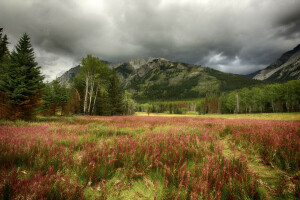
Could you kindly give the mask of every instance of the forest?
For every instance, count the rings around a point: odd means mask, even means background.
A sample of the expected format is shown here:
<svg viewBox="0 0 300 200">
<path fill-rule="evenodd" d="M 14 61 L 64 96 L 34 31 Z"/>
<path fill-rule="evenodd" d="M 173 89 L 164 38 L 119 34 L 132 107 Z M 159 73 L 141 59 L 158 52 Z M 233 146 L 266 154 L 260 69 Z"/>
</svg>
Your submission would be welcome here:
<svg viewBox="0 0 300 200">
<path fill-rule="evenodd" d="M 1 112 L 0 118 L 14 120 L 20 119 L 25 120 L 32 120 L 39 114 L 46 116 L 79 114 L 94 115 L 125 115 L 134 113 L 134 102 L 127 91 L 123 92 L 120 85 L 120 82 L 114 69 L 109 69 L 107 65 L 98 58 L 88 54 L 81 62 L 82 66 L 79 73 L 75 78 L 73 82 L 67 85 L 56 80 L 49 83 L 43 83 L 44 77 L 41 73 L 40 68 L 35 60 L 34 50 L 31 44 L 29 35 L 25 33 L 20 39 L 12 52 L 9 51 L 8 46 L 9 43 L 7 35 L 2 33 L 3 29 L 0 29 L 0 107 Z"/>
<path fill-rule="evenodd" d="M 295 112 L 299 112 L 300 108 L 300 81 L 296 80 L 292 80 L 285 83 L 276 83 L 263 85 L 263 84 L 258 85 L 251 88 L 246 87 L 239 90 L 235 90 L 219 94 L 217 93 L 207 93 L 204 98 L 186 100 L 176 101 L 157 101 L 137 103 L 136 110 L 140 112 L 146 112 L 148 111 L 154 113 L 183 114 L 198 112 L 196 113 L 200 114 L 219 113 L 223 114 L 232 113 L 262 113 Z"/>
</svg>

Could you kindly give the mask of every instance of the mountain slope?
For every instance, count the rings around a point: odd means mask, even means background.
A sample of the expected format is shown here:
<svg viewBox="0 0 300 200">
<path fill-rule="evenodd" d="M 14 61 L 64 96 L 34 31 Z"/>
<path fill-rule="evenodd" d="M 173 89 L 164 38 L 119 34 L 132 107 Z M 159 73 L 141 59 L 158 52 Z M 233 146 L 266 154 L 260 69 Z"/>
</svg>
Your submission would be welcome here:
<svg viewBox="0 0 300 200">
<path fill-rule="evenodd" d="M 57 79 L 60 83 L 64 83 L 68 85 L 69 81 L 72 80 L 73 80 L 73 79 L 78 73 L 80 66 L 80 65 L 77 66 L 72 68 L 64 73 L 64 74 L 57 78 Z"/>
<path fill-rule="evenodd" d="M 285 53 L 278 59 L 273 63 L 266 68 L 262 70 L 252 73 L 253 77 L 253 79 L 260 80 L 267 80 L 281 82 L 291 80 L 300 80 L 300 44 L 297 46 L 292 50 Z"/>
<path fill-rule="evenodd" d="M 110 67 L 114 67 L 119 76 L 123 89 L 130 91 L 135 99 L 140 100 L 150 100 L 167 99 L 171 100 L 197 98 L 205 96 L 208 93 L 218 93 L 255 85 L 260 84 L 261 81 L 256 80 L 242 76 L 218 71 L 210 68 L 177 62 L 172 62 L 163 58 L 151 58 L 147 61 L 141 58 L 137 58 L 118 64 L 107 63 Z M 59 80 L 65 82 L 72 79 L 76 74 L 74 76 L 73 72 L 78 72 L 79 66 L 71 69 L 60 77 Z"/>
<path fill-rule="evenodd" d="M 177 62 L 172 62 L 162 58 L 152 58 L 147 61 L 138 61 L 141 63 L 138 67 L 132 65 L 130 61 L 120 64 L 116 69 L 119 75 L 123 88 L 130 91 L 137 100 L 162 99 L 185 99 L 201 97 L 205 96 L 208 93 L 216 93 L 252 86 L 262 82 L 241 76 L 222 72 L 209 68 L 193 65 Z"/>
</svg>

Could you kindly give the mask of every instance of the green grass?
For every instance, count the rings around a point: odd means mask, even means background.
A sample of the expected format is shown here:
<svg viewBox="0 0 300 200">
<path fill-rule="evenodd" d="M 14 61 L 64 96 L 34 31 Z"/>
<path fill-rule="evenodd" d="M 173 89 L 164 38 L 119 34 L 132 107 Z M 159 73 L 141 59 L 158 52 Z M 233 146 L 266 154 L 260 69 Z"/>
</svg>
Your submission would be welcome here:
<svg viewBox="0 0 300 200">
<path fill-rule="evenodd" d="M 150 113 L 149 117 L 150 116 L 154 116 L 171 117 L 190 117 L 209 118 L 214 118 L 233 119 L 249 119 L 268 120 L 291 121 L 300 121 L 300 114 L 299 112 L 293 113 L 263 113 L 243 114 L 211 114 L 199 115 L 195 112 L 189 112 L 191 113 L 183 114 L 177 114 L 157 113 Z M 144 112 L 136 112 L 135 116 L 148 116 L 148 114 Z"/>
</svg>

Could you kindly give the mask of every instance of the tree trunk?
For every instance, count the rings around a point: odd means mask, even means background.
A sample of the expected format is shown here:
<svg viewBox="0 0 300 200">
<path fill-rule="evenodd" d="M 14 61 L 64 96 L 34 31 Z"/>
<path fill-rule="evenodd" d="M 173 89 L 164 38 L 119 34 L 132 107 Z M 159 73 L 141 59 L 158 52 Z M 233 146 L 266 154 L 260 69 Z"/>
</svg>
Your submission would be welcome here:
<svg viewBox="0 0 300 200">
<path fill-rule="evenodd" d="M 87 104 L 88 96 L 89 82 L 89 73 L 86 78 L 86 85 L 85 92 L 84 107 L 84 114 L 86 114 L 87 110 Z"/>
<path fill-rule="evenodd" d="M 290 112 L 288 102 L 286 100 L 286 104 L 287 112 Z"/>
<path fill-rule="evenodd" d="M 89 101 L 88 112 L 90 115 L 91 107 L 92 99 L 93 95 L 94 85 L 94 81 L 95 80 L 91 81 L 91 85 L 90 89 L 91 91 L 89 93 L 89 98 L 90 96 Z"/>
<path fill-rule="evenodd" d="M 94 99 L 92 110 L 92 113 L 94 113 L 95 105 L 98 92 L 98 86 L 96 89 L 96 93 Z"/>
<path fill-rule="evenodd" d="M 274 103 L 272 99 L 271 104 L 273 112 L 274 114 L 275 112 Z"/>
<path fill-rule="evenodd" d="M 239 101 L 238 92 L 236 95 L 236 112 L 239 113 Z"/>
<path fill-rule="evenodd" d="M 78 97 L 79 101 L 81 101 L 80 96 L 80 95 L 77 89 L 75 89 L 76 93 Z"/>
</svg>

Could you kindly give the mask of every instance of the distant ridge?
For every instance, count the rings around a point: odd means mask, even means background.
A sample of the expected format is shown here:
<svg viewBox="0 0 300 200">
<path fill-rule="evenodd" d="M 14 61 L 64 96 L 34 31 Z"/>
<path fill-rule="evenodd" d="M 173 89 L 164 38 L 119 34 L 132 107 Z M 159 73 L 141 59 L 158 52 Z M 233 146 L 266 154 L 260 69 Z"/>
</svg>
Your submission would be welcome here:
<svg viewBox="0 0 300 200">
<path fill-rule="evenodd" d="M 64 83 L 68 85 L 70 80 L 74 80 L 72 79 L 77 75 L 80 68 L 80 65 L 77 65 L 77 66 L 70 69 L 63 74 L 59 77 L 57 79 L 60 83 Z"/>
<path fill-rule="evenodd" d="M 257 80 L 268 80 L 278 82 L 282 82 L 290 80 L 300 80 L 300 44 L 299 44 L 292 50 L 288 51 L 281 56 L 281 57 L 271 64 L 266 68 L 253 73 L 248 75 L 247 76 Z"/>
</svg>

